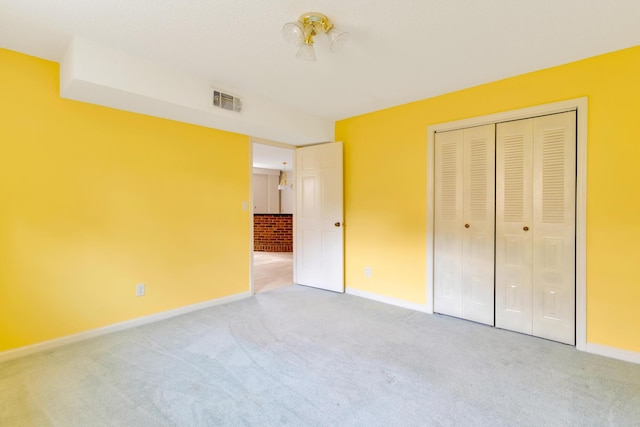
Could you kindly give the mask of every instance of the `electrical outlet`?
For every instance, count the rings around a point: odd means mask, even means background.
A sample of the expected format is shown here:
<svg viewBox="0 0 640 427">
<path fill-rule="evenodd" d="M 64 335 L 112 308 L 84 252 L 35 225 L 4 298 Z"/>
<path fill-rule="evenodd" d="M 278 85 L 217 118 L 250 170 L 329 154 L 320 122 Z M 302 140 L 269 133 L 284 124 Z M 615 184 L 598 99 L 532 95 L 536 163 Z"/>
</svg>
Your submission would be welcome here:
<svg viewBox="0 0 640 427">
<path fill-rule="evenodd" d="M 371 268 L 372 267 L 366 266 L 364 270 L 365 276 L 366 277 L 371 277 L 372 273 Z"/>
<path fill-rule="evenodd" d="M 136 296 L 144 296 L 145 294 L 145 284 L 141 283 L 136 285 Z"/>
</svg>

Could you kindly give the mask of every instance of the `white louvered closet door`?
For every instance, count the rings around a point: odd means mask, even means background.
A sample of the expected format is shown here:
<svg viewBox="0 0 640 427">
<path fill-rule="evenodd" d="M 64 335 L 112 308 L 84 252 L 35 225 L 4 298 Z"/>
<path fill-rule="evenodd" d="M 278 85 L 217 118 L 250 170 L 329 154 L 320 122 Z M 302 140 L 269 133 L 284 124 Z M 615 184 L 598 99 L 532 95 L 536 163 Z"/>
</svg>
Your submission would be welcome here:
<svg viewBox="0 0 640 427">
<path fill-rule="evenodd" d="M 575 344 L 575 121 L 575 111 L 517 121 L 497 124 L 496 170 L 496 326 L 570 344 Z"/>
<path fill-rule="evenodd" d="M 436 202 L 435 225 L 435 288 L 434 311 L 490 325 L 494 324 L 494 193 L 495 125 L 488 125 L 474 128 L 438 133 L 435 140 L 435 190 Z"/>
<path fill-rule="evenodd" d="M 497 124 L 496 157 L 496 293 L 496 326 L 502 328 L 528 334 L 532 334 L 532 234 L 530 229 L 533 217 L 532 196 L 532 171 L 533 119 L 528 119 Z"/>
<path fill-rule="evenodd" d="M 576 157 L 576 112 L 568 112 L 534 119 L 534 145 L 533 160 L 534 164 L 533 187 L 534 206 L 533 239 L 533 335 L 573 345 L 575 344 L 575 197 Z"/>
<path fill-rule="evenodd" d="M 463 235 L 463 277 L 463 318 L 490 325 L 494 325 L 494 240 L 495 208 L 494 204 L 495 194 L 495 125 L 487 125 L 464 130 L 464 173 L 463 220 L 464 224 Z"/>
<path fill-rule="evenodd" d="M 434 232 L 434 312 L 441 313 L 462 318 L 462 273 L 463 259 L 462 255 L 463 193 L 463 130 L 458 130 L 440 133 L 436 133 L 434 149 L 435 177 L 435 196 L 436 202 Z"/>
</svg>

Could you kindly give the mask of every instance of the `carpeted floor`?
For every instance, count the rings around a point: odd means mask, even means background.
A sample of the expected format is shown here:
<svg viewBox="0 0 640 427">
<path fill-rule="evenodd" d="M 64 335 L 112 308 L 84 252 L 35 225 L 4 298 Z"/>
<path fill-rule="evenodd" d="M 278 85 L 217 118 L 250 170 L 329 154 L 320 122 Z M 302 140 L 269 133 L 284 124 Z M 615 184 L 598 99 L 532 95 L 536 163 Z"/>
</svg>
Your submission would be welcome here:
<svg viewBox="0 0 640 427">
<path fill-rule="evenodd" d="M 288 286 L 293 285 L 293 252 L 269 252 L 255 251 L 253 260 L 254 288 L 254 293 L 262 292 Z"/>
<path fill-rule="evenodd" d="M 637 426 L 640 422 L 640 365 L 583 353 L 565 345 L 442 316 L 424 314 L 352 296 L 292 285 L 231 303 L 0 364 L 0 426 L 446 426 Z"/>
</svg>

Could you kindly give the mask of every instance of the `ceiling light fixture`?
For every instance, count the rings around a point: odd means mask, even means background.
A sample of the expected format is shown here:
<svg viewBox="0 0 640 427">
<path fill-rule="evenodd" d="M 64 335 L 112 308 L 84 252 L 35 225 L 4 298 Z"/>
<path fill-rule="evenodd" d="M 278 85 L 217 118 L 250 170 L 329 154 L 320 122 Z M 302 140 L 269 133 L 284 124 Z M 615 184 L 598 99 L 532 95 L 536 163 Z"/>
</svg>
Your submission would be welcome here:
<svg viewBox="0 0 640 427">
<path fill-rule="evenodd" d="M 310 61 L 315 61 L 316 57 L 313 45 L 315 40 L 312 38 L 318 34 L 326 34 L 329 40 L 331 52 L 336 52 L 345 44 L 349 37 L 349 33 L 337 30 L 325 15 L 315 12 L 310 12 L 302 15 L 297 21 L 286 23 L 282 29 L 285 40 L 298 48 L 296 56 L 297 58 Z"/>
<path fill-rule="evenodd" d="M 285 190 L 292 189 L 292 183 L 288 182 L 288 178 L 286 170 L 286 166 L 287 162 L 283 162 L 283 169 L 280 173 L 279 181 L 278 190 Z"/>
</svg>

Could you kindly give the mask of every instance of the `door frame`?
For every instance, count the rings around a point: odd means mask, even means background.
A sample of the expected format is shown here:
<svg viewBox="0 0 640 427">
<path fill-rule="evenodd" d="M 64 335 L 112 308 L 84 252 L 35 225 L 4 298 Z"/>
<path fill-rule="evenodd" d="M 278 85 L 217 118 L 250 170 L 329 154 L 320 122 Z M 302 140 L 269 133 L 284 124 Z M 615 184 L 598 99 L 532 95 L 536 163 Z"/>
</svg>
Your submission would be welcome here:
<svg viewBox="0 0 640 427">
<path fill-rule="evenodd" d="M 434 194 L 434 151 L 435 133 L 508 121 L 523 119 L 552 114 L 571 111 L 576 111 L 576 250 L 576 272 L 576 349 L 586 351 L 587 340 L 586 327 L 586 220 L 587 194 L 587 117 L 588 101 L 587 96 L 568 100 L 487 115 L 432 125 L 427 128 L 427 257 L 426 261 L 427 273 L 427 293 L 426 312 L 433 313 L 434 301 L 434 219 L 435 205 Z"/>
<path fill-rule="evenodd" d="M 292 170 L 295 171 L 295 150 L 299 147 L 291 145 L 254 137 L 249 137 L 249 201 L 242 201 L 242 210 L 248 210 L 250 234 L 249 243 L 249 289 L 250 295 L 255 295 L 254 280 L 254 196 L 253 192 L 254 182 L 253 176 L 254 148 L 254 144 L 260 144 L 279 148 L 289 150 L 294 152 L 291 164 Z M 293 199 L 292 215 L 294 222 L 296 215 L 296 207 L 295 192 L 294 190 Z M 293 256 L 295 264 L 295 223 L 293 225 Z M 295 266 L 293 272 L 293 280 L 295 284 Z"/>
</svg>

